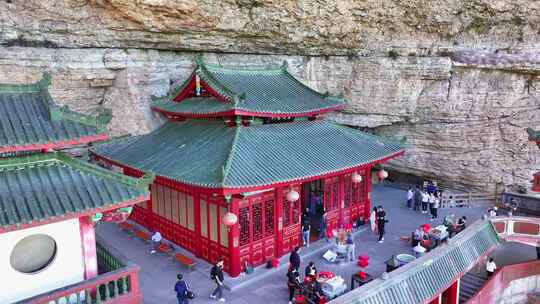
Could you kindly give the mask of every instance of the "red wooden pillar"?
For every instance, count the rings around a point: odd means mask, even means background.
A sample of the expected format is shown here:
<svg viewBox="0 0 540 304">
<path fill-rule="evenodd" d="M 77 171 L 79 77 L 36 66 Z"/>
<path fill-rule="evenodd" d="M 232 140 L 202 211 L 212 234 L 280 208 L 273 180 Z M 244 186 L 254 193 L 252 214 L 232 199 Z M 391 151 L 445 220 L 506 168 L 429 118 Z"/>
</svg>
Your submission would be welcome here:
<svg viewBox="0 0 540 304">
<path fill-rule="evenodd" d="M 447 292 L 447 299 L 448 299 L 447 303 L 452 304 L 459 304 L 459 291 L 460 279 L 458 279 L 447 289 L 446 294 Z"/>
<path fill-rule="evenodd" d="M 275 187 L 275 206 L 274 210 L 275 214 L 274 218 L 276 230 L 276 236 L 275 257 L 281 257 L 283 252 L 283 202 L 282 187 Z"/>
<path fill-rule="evenodd" d="M 149 189 L 150 193 L 149 198 L 147 205 L 148 210 L 149 212 L 147 218 L 147 227 L 150 231 L 154 231 L 155 230 L 154 221 L 153 202 L 152 201 L 152 192 L 155 188 L 154 183 L 156 182 L 154 181 L 155 182 L 149 185 Z"/>
<path fill-rule="evenodd" d="M 428 303 L 430 304 L 441 304 L 441 295 L 438 295 L 438 296 L 433 299 L 433 300 Z"/>
<path fill-rule="evenodd" d="M 228 227 L 228 245 L 230 257 L 229 275 L 232 277 L 237 277 L 241 273 L 240 256 L 239 237 L 240 233 L 239 228 L 240 223 L 238 221 L 236 224 Z M 239 199 L 234 197 L 229 201 L 229 211 L 233 213 L 239 217 Z"/>
<path fill-rule="evenodd" d="M 344 219 L 345 213 L 345 209 L 344 211 L 345 206 L 344 197 L 344 181 L 345 175 L 341 175 L 338 180 L 339 184 L 338 197 L 339 207 L 340 209 L 339 214 L 338 227 L 340 226 L 345 227 L 350 222 L 345 222 L 345 217 Z"/>
<path fill-rule="evenodd" d="M 201 246 L 202 242 L 201 237 L 201 218 L 200 214 L 201 210 L 200 205 L 200 195 L 196 194 L 194 195 L 193 196 L 193 204 L 194 210 L 193 210 L 195 234 L 196 239 L 195 246 L 195 250 L 194 254 L 198 257 L 202 257 L 202 250 Z"/>
<path fill-rule="evenodd" d="M 96 242 L 94 224 L 91 219 L 87 216 L 79 218 L 80 233 L 83 258 L 84 266 L 84 276 L 85 280 L 91 279 L 96 277 L 98 273 L 97 259 L 96 250 Z"/>
<path fill-rule="evenodd" d="M 371 193 L 372 189 L 371 178 L 371 171 L 372 167 L 370 166 L 366 168 L 366 173 L 364 177 L 365 181 L 364 185 L 365 197 L 366 197 L 364 207 L 364 220 L 366 221 L 369 219 L 371 211 Z"/>
</svg>

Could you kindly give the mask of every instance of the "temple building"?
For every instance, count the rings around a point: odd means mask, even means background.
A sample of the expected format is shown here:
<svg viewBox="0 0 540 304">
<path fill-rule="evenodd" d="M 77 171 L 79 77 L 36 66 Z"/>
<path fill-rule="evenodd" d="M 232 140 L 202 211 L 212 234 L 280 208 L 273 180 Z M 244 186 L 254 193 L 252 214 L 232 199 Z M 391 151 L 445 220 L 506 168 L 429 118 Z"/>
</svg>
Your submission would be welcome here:
<svg viewBox="0 0 540 304">
<path fill-rule="evenodd" d="M 538 146 L 540 149 L 540 131 L 537 131 L 530 128 L 528 128 L 527 131 L 529 136 L 529 140 L 535 142 Z M 536 192 L 540 192 L 540 171 L 533 175 L 532 190 L 532 191 Z"/>
<path fill-rule="evenodd" d="M 98 250 L 94 228 L 95 222 L 99 220 L 121 220 L 126 218 L 134 204 L 148 200 L 148 184 L 152 182 L 152 175 L 138 179 L 104 169 L 53 150 L 66 148 L 108 138 L 105 125 L 111 117 L 106 111 L 95 117 L 80 114 L 55 104 L 48 92 L 50 77 L 47 73 L 39 83 L 27 85 L 16 85 L 0 84 L 0 249 L 0 271 L 3 279 L 0 288 L 0 303 L 47 303 L 61 298 L 66 303 L 73 303 L 90 297 L 103 299 L 110 298 L 111 293 L 102 298 L 97 284 L 105 282 L 102 267 L 97 266 L 103 262 L 99 255 L 108 254 L 104 248 Z M 131 277 L 120 271 L 110 281 L 119 280 L 119 275 L 125 275 L 125 285 L 118 285 L 128 303 L 140 302 L 140 294 L 131 295 L 138 283 L 136 275 Z"/>
<path fill-rule="evenodd" d="M 316 238 L 322 211 L 326 211 L 327 231 L 350 226 L 358 220 L 367 220 L 370 212 L 371 172 L 374 167 L 404 153 L 404 148 L 399 142 L 372 135 L 322 119 L 324 114 L 343 108 L 345 101 L 312 90 L 289 73 L 286 64 L 273 68 L 234 68 L 208 64 L 198 56 L 195 69 L 185 81 L 174 84 L 167 95 L 153 100 L 152 109 L 165 117 L 167 122 L 151 133 L 92 147 L 91 153 L 101 161 L 124 171 L 126 175 L 140 176 L 143 171 L 151 171 L 157 175 L 151 187 L 151 200 L 135 206 L 131 218 L 152 230 L 159 230 L 164 236 L 209 262 L 214 262 L 219 256 L 225 259 L 225 268 L 231 276 L 238 276 L 247 265 L 256 266 L 288 253 L 296 246 L 301 246 L 301 212 L 308 207 L 312 225 L 312 237 Z M 383 178 L 388 174 L 383 169 L 379 173 Z"/>
</svg>

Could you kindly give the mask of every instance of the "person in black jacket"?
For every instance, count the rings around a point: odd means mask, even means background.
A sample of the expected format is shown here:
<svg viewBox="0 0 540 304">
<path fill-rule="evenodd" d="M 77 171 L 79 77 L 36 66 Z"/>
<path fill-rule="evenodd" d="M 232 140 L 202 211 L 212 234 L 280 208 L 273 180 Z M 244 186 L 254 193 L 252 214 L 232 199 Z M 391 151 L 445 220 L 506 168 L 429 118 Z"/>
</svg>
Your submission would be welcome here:
<svg viewBox="0 0 540 304">
<path fill-rule="evenodd" d="M 300 247 L 296 246 L 292 252 L 291 251 L 289 262 L 290 260 L 290 265 L 289 269 L 291 269 L 293 268 L 297 270 L 297 272 L 300 266 L 300 258 L 299 254 L 300 250 Z"/>
<path fill-rule="evenodd" d="M 293 296 L 294 298 L 295 290 L 300 287 L 300 275 L 297 268 L 292 268 L 288 271 L 287 276 L 288 278 L 287 285 L 289 289 L 289 304 L 292 304 Z"/>
<path fill-rule="evenodd" d="M 381 206 L 378 207 L 377 218 L 377 226 L 379 234 L 379 238 L 378 242 L 381 243 L 384 241 L 385 227 L 386 221 L 387 223 L 386 214 L 383 207 Z"/>
<path fill-rule="evenodd" d="M 213 267 L 212 266 L 211 273 L 211 279 L 215 281 L 217 285 L 215 289 L 210 296 L 211 299 L 216 299 L 220 301 L 221 302 L 225 302 L 225 300 L 222 296 L 224 279 L 223 272 L 223 267 L 224 263 L 222 258 L 221 257 Z"/>
</svg>

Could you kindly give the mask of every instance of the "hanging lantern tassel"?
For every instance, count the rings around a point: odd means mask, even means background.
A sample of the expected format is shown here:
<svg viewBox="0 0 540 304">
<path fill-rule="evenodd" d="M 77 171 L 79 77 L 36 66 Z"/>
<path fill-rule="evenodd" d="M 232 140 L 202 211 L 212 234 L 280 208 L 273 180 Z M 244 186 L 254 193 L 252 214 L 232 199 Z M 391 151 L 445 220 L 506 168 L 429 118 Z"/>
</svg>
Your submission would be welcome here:
<svg viewBox="0 0 540 304">
<path fill-rule="evenodd" d="M 388 177 L 388 172 L 383 169 L 382 169 L 377 172 L 377 175 L 380 181 L 382 181 Z"/>
<path fill-rule="evenodd" d="M 362 182 L 362 176 L 356 172 L 354 174 L 353 172 L 352 179 L 353 183 L 358 183 Z"/>
<path fill-rule="evenodd" d="M 294 190 L 290 190 L 287 194 L 286 197 L 287 201 L 292 202 L 297 202 L 300 197 L 299 193 L 298 192 Z"/>
<path fill-rule="evenodd" d="M 238 219 L 238 218 L 234 213 L 228 212 L 222 217 L 222 223 L 226 226 L 231 226 L 237 223 Z"/>
<path fill-rule="evenodd" d="M 199 96 L 200 96 L 201 90 L 200 77 L 197 75 L 195 75 L 196 85 L 196 95 Z"/>
</svg>

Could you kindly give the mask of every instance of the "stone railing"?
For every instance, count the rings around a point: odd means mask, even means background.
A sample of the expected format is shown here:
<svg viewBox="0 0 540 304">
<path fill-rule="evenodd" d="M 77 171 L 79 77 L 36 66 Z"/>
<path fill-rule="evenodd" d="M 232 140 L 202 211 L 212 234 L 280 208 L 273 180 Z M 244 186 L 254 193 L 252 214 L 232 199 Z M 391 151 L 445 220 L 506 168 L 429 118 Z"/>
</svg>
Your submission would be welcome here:
<svg viewBox="0 0 540 304">
<path fill-rule="evenodd" d="M 98 276 L 81 282 L 50 291 L 16 303 L 20 304 L 24 303 L 29 304 L 113 304 L 121 303 L 130 304 L 142 303 L 142 297 L 139 289 L 138 274 L 140 267 L 126 260 L 117 252 L 113 249 L 106 246 L 102 240 L 97 240 L 96 249 L 98 264 Z"/>
<path fill-rule="evenodd" d="M 504 266 L 497 271 L 484 285 L 475 295 L 466 302 L 468 304 L 473 304 L 496 303 L 509 292 L 504 291 L 512 282 L 518 282 L 517 280 L 528 278 L 532 278 L 536 283 L 538 280 L 537 276 L 540 276 L 540 259 L 532 261 L 521 263 Z M 532 284 L 525 283 L 518 294 L 522 294 L 523 299 L 526 299 L 528 293 L 532 291 L 527 287 Z M 511 298 L 515 301 L 516 293 L 512 292 Z M 535 284 L 533 289 L 537 288 Z"/>
</svg>

